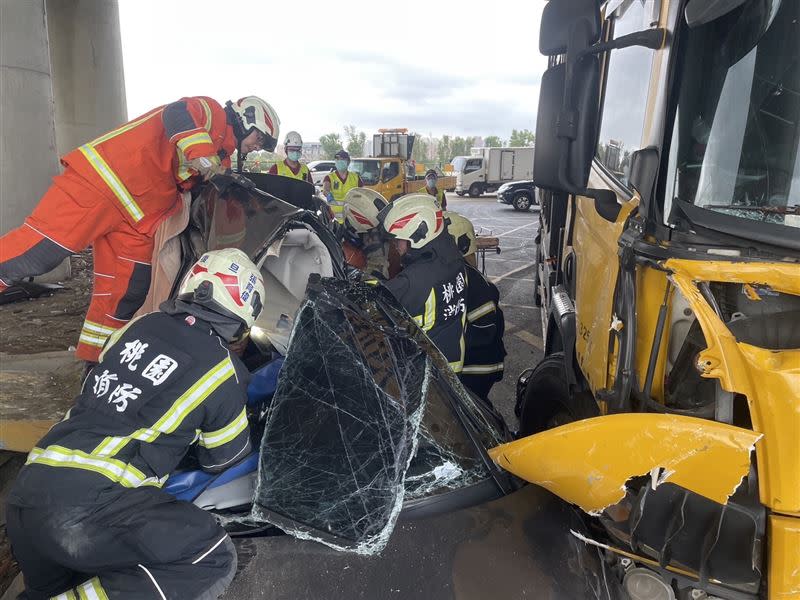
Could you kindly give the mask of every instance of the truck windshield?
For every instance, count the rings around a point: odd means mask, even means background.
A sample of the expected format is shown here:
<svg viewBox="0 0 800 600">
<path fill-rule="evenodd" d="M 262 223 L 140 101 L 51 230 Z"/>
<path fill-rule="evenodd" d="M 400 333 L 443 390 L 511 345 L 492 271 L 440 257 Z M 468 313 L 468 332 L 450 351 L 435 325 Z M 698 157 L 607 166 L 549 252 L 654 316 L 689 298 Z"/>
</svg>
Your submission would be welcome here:
<svg viewBox="0 0 800 600">
<path fill-rule="evenodd" d="M 666 188 L 666 218 L 674 223 L 681 213 L 677 208 L 684 203 L 740 219 L 760 221 L 775 226 L 800 228 L 800 56 L 800 3 L 796 0 L 750 0 L 742 6 L 707 24 L 685 31 L 680 89 L 671 142 Z"/>
<path fill-rule="evenodd" d="M 453 167 L 453 171 L 457 173 L 463 171 L 463 168 L 466 163 L 466 157 L 462 156 L 456 156 L 450 163 Z"/>
<path fill-rule="evenodd" d="M 378 183 L 380 175 L 380 161 L 368 159 L 355 159 L 351 161 L 348 170 L 359 174 L 362 180 L 365 185 L 373 185 Z"/>
</svg>

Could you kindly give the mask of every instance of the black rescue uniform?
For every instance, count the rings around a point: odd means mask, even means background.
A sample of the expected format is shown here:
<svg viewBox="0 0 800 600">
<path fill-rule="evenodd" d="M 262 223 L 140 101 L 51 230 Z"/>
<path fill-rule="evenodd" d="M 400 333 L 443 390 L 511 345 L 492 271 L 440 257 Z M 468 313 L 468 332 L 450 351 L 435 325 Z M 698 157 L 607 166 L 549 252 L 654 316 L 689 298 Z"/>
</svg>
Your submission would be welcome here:
<svg viewBox="0 0 800 600">
<path fill-rule="evenodd" d="M 466 265 L 451 236 L 445 232 L 420 249 L 412 249 L 403 256 L 403 269 L 396 277 L 383 283 L 388 288 L 447 359 L 453 372 L 460 373 L 464 363 L 464 331 L 467 309 L 467 294 Z"/>
<path fill-rule="evenodd" d="M 488 395 L 492 386 L 503 378 L 504 371 L 504 359 L 506 352 L 503 341 L 504 329 L 504 315 L 499 306 L 499 289 L 484 277 L 479 270 L 467 264 L 467 306 L 465 336 L 465 353 L 464 364 L 460 377 L 463 384 L 478 396 L 488 402 Z"/>
<path fill-rule="evenodd" d="M 232 355 L 205 322 L 185 314 L 171 315 L 155 312 L 133 321 L 110 336 L 98 363 L 88 375 L 75 404 L 64 419 L 53 427 L 31 452 L 10 493 L 7 510 L 7 530 L 31 600 L 54 597 L 68 599 L 91 598 L 182 599 L 217 598 L 228 587 L 236 570 L 236 553 L 230 538 L 210 514 L 159 489 L 195 441 L 197 458 L 205 470 L 217 471 L 235 463 L 250 452 L 249 429 L 245 411 L 247 371 L 238 358 Z"/>
</svg>

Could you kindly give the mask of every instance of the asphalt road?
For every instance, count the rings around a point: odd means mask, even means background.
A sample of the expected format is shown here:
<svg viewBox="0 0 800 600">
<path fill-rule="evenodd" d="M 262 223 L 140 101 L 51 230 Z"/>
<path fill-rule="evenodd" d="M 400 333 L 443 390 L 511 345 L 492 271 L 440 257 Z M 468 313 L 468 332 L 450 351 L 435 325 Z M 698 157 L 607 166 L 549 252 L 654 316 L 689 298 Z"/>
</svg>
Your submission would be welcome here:
<svg viewBox="0 0 800 600">
<path fill-rule="evenodd" d="M 536 206 L 528 212 L 515 211 L 510 205 L 497 203 L 496 195 L 485 195 L 479 198 L 460 197 L 451 192 L 447 196 L 448 209 L 459 213 L 471 220 L 478 235 L 492 235 L 500 238 L 501 254 L 486 254 L 486 275 L 499 287 L 501 304 L 505 318 L 505 344 L 508 355 L 505 362 L 505 375 L 502 381 L 494 386 L 489 397 L 513 430 L 519 426 L 513 410 L 515 399 L 515 388 L 517 377 L 524 369 L 534 366 L 542 357 L 542 343 L 539 310 L 534 304 L 533 274 L 535 254 L 534 239 L 539 227 L 539 214 Z"/>
</svg>

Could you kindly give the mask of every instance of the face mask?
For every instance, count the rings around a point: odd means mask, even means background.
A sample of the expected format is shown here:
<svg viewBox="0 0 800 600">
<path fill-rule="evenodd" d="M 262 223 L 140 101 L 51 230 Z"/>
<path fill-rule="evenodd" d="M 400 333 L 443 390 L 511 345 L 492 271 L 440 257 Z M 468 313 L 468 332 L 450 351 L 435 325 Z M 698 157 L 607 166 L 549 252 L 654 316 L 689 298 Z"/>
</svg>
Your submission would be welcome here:
<svg viewBox="0 0 800 600">
<path fill-rule="evenodd" d="M 335 166 L 336 170 L 342 172 L 346 170 L 348 164 L 347 161 L 343 160 L 335 160 Z"/>
<path fill-rule="evenodd" d="M 436 185 L 437 180 L 434 178 L 427 178 L 426 181 L 427 186 L 430 188 L 434 188 Z"/>
<path fill-rule="evenodd" d="M 301 157 L 301 152 L 297 151 L 289 151 L 287 154 L 288 159 L 294 161 L 298 161 Z"/>
</svg>

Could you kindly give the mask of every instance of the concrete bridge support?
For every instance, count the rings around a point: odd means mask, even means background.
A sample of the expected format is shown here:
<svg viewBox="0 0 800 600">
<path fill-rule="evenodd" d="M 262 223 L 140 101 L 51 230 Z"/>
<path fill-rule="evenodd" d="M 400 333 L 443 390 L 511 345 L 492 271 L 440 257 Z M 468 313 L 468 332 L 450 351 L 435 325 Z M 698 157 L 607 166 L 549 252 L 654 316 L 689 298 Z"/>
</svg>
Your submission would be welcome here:
<svg viewBox="0 0 800 600">
<path fill-rule="evenodd" d="M 127 120 L 118 6 L 116 0 L 0 0 L 0 186 L 0 234 L 20 225 L 50 184 L 52 176 L 59 172 L 58 156 Z M 68 262 L 49 275 L 46 280 L 64 279 L 68 274 Z"/>
</svg>

